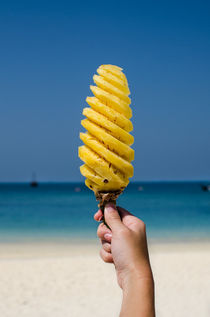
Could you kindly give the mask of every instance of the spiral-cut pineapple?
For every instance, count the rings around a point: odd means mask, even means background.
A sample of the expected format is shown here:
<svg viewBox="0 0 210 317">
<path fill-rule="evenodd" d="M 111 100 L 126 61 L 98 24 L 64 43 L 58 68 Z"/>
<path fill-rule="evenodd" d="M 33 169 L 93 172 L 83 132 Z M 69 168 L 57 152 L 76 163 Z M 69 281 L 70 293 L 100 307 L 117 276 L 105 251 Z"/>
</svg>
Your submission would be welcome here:
<svg viewBox="0 0 210 317">
<path fill-rule="evenodd" d="M 87 131 L 86 133 L 80 133 L 80 138 L 85 144 L 79 148 L 79 157 L 86 163 L 80 167 L 81 174 L 86 177 L 86 185 L 96 193 L 101 192 L 105 192 L 122 191 L 129 184 L 129 178 L 133 176 L 133 167 L 131 162 L 134 158 L 134 151 L 130 146 L 134 143 L 134 138 L 129 132 L 133 130 L 132 122 L 129 120 L 132 116 L 132 111 L 129 106 L 131 102 L 130 98 L 128 97 L 130 93 L 126 77 L 122 71 L 122 68 L 112 65 L 101 65 L 97 70 L 98 75 L 92 76 L 96 86 L 89 86 L 94 95 L 93 97 L 87 97 L 86 101 L 91 106 L 83 109 L 83 114 L 87 117 L 80 122 Z"/>
</svg>

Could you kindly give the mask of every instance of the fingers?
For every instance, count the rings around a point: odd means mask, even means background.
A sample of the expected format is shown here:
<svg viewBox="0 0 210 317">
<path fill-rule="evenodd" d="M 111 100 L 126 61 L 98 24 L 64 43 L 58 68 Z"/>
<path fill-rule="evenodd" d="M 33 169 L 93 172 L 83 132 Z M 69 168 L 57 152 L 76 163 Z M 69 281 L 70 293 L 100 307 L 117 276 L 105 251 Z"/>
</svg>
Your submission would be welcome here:
<svg viewBox="0 0 210 317">
<path fill-rule="evenodd" d="M 117 206 L 117 209 L 121 217 L 123 223 L 127 226 L 131 223 L 133 222 L 136 217 L 134 216 L 129 212 L 125 209 L 121 207 Z"/>
<path fill-rule="evenodd" d="M 111 203 L 107 203 L 109 204 L 106 204 L 104 213 L 105 217 L 105 220 L 108 225 L 111 229 L 112 230 L 117 230 L 123 227 L 124 227 L 119 214 L 115 205 Z"/>
<path fill-rule="evenodd" d="M 136 217 L 126 210 L 124 208 L 117 206 L 117 210 L 118 210 L 122 219 L 123 224 L 130 229 L 135 231 L 139 231 L 140 229 L 144 229 L 145 226 L 144 222 L 140 219 Z"/>
<path fill-rule="evenodd" d="M 98 236 L 101 240 L 102 247 L 100 251 L 100 255 L 104 262 L 109 263 L 113 263 L 113 258 L 111 252 L 111 242 L 112 234 L 109 228 L 107 228 L 107 226 L 102 223 L 98 226 L 97 234 Z"/>
<path fill-rule="evenodd" d="M 101 240 L 106 240 L 107 242 L 111 242 L 112 234 L 110 230 L 107 226 L 102 223 L 98 226 L 97 234 L 98 236 Z"/>
<path fill-rule="evenodd" d="M 115 229 L 119 229 L 121 224 L 123 224 L 128 228 L 132 230 L 137 231 L 141 230 L 145 231 L 145 225 L 143 221 L 133 215 L 125 209 L 119 206 L 115 207 L 114 205 L 109 203 L 110 204 L 107 204 L 105 209 L 106 217 L 106 221 L 108 225 L 112 230 L 114 225 Z M 103 218 L 103 214 L 101 210 L 100 209 L 95 213 L 94 218 L 97 221 L 101 221 Z M 103 232 L 102 231 L 101 236 L 107 233 Z M 112 241 L 110 237 L 108 237 L 108 241 Z M 107 227 L 102 229 L 106 229 L 110 232 Z M 104 237 L 102 236 L 98 237 L 102 239 Z M 118 212 L 115 211 L 117 210 Z"/>
<path fill-rule="evenodd" d="M 103 214 L 101 210 L 100 209 L 95 213 L 94 218 L 96 221 L 101 221 L 103 218 Z"/>
<path fill-rule="evenodd" d="M 134 215 L 130 213 L 130 212 L 123 208 L 119 206 L 116 207 L 118 211 L 119 211 L 121 216 L 127 216 L 125 215 L 129 216 L 133 216 L 134 218 Z"/>
<path fill-rule="evenodd" d="M 111 253 L 111 243 L 110 243 L 105 240 L 101 240 L 102 246 L 102 247 L 106 252 Z"/>
<path fill-rule="evenodd" d="M 109 263 L 113 263 L 113 259 L 112 254 L 107 252 L 102 248 L 100 251 L 100 255 L 104 262 Z"/>
</svg>

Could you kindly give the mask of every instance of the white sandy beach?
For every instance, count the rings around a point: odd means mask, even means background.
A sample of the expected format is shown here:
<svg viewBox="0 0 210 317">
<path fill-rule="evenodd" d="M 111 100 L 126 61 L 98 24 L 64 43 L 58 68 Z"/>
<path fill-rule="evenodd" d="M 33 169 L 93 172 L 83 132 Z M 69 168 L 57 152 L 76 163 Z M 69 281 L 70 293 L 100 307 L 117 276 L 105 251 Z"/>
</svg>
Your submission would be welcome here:
<svg viewBox="0 0 210 317">
<path fill-rule="evenodd" d="M 98 255 L 99 249 L 99 244 L 81 242 L 76 244 L 66 243 L 50 243 L 0 244 L 0 316 L 5 317 L 62 317 L 98 316 L 96 317 L 118 316 L 121 302 L 121 291 L 117 285 L 113 266 L 102 262 Z M 199 243 L 173 243 L 165 244 L 157 243 L 150 246 L 151 261 L 156 285 L 156 306 L 157 316 L 166 317 L 199 317 L 210 317 L 210 242 Z"/>
</svg>

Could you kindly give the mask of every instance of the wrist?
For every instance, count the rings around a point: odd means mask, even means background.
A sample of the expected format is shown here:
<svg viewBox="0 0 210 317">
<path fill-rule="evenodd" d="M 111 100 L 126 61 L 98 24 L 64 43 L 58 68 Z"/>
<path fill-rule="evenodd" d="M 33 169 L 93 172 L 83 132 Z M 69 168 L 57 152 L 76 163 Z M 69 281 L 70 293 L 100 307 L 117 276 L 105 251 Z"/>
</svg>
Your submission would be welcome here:
<svg viewBox="0 0 210 317">
<path fill-rule="evenodd" d="M 154 282 L 152 272 L 150 266 L 151 265 L 148 265 L 144 267 L 140 267 L 136 266 L 132 268 L 129 269 L 129 270 L 125 275 L 122 287 L 123 291 L 129 291 L 129 289 L 133 288 L 137 288 L 141 286 L 146 286 L 147 284 L 150 288 L 153 287 L 154 287 Z"/>
</svg>

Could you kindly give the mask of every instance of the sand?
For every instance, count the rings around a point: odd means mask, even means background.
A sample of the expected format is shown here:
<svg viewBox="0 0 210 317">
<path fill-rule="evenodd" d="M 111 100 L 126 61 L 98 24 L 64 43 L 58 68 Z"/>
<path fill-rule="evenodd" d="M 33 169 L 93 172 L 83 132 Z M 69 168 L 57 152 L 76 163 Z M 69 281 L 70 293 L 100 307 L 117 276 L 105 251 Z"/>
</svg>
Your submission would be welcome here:
<svg viewBox="0 0 210 317">
<path fill-rule="evenodd" d="M 103 263 L 99 256 L 99 244 L 87 241 L 76 243 L 16 243 L 0 244 L 0 316 L 7 317 L 36 317 L 78 317 L 82 316 L 113 317 L 119 315 L 121 299 L 121 291 L 117 284 L 113 265 Z M 199 317 L 210 317 L 210 242 L 190 243 L 180 243 L 156 243 L 150 245 L 151 260 L 156 286 L 156 306 L 157 316 L 164 317 Z"/>
</svg>

